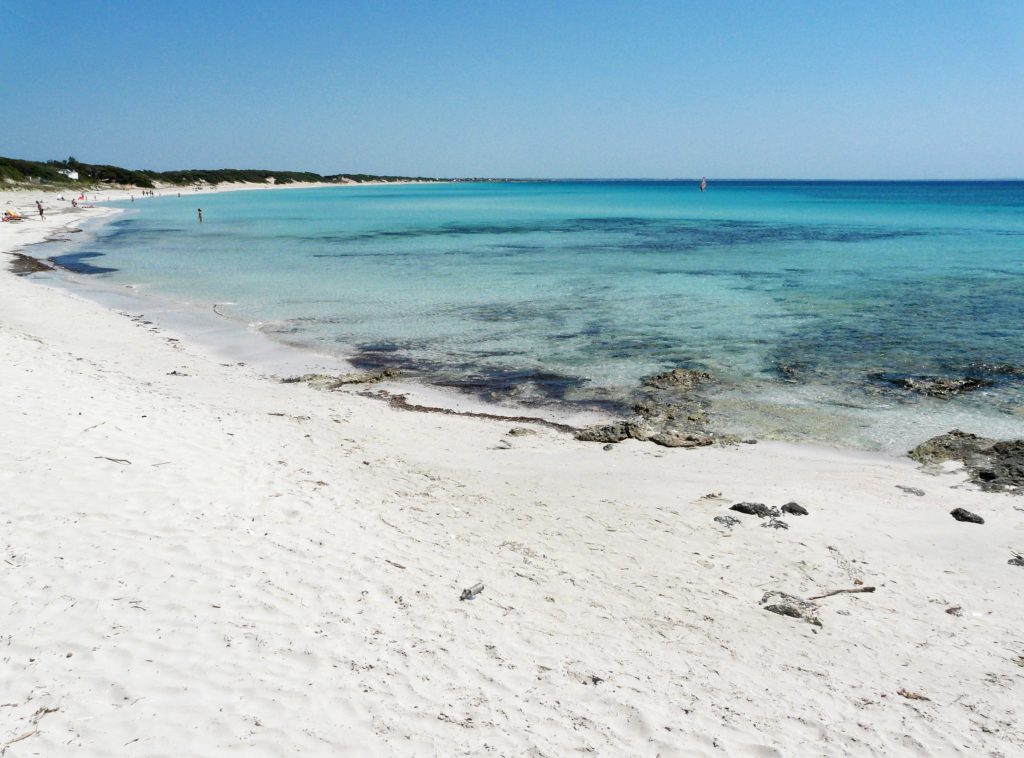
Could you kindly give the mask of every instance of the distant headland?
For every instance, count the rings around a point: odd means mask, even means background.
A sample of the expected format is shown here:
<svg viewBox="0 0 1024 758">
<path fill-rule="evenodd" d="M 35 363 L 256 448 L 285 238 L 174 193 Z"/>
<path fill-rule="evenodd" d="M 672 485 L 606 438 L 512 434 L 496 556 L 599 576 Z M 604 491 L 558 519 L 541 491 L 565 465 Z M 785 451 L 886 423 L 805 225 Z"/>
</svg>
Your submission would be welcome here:
<svg viewBox="0 0 1024 758">
<path fill-rule="evenodd" d="M 113 165 L 84 163 L 71 156 L 65 160 L 34 161 L 0 157 L 0 185 L 94 186 L 99 185 L 146 187 L 169 186 L 214 185 L 225 183 L 262 183 L 276 185 L 300 183 L 349 184 L 392 182 L 437 182 L 498 181 L 485 178 L 453 178 L 377 175 L 361 173 L 343 173 L 327 175 L 302 171 L 279 171 L 263 169 L 192 169 L 160 172 L 141 169 L 129 169 Z"/>
</svg>

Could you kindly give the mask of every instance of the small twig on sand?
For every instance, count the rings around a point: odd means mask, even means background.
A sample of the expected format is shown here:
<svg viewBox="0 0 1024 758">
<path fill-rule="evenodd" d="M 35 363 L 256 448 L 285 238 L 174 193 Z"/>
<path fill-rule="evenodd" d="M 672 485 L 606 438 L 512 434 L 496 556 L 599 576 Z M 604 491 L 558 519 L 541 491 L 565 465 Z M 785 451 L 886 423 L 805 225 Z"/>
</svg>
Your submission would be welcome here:
<svg viewBox="0 0 1024 758">
<path fill-rule="evenodd" d="M 4 755 L 9 747 L 14 744 L 35 735 L 38 731 L 38 729 L 34 729 L 30 731 L 9 740 L 0 747 L 0 756 Z"/>
<path fill-rule="evenodd" d="M 378 514 L 379 518 L 383 523 L 397 531 L 408 539 L 421 544 L 429 544 L 441 547 L 446 547 L 435 541 L 431 540 L 423 540 L 411 535 L 398 526 L 386 520 L 382 515 Z"/>
<path fill-rule="evenodd" d="M 29 720 L 35 728 L 7 741 L 0 746 L 0 756 L 5 755 L 9 747 L 38 733 L 38 723 L 41 718 L 47 714 L 56 712 L 60 709 L 56 707 L 51 707 L 43 706 L 36 711 Z"/>
<path fill-rule="evenodd" d="M 94 456 L 94 458 L 99 459 L 104 459 L 116 463 L 124 465 L 131 465 L 131 461 L 126 459 L 122 459 L 105 456 Z"/>
<path fill-rule="evenodd" d="M 384 559 L 386 563 L 387 563 L 400 569 L 406 569 L 406 566 L 403 565 L 395 562 L 388 559 Z"/>
<path fill-rule="evenodd" d="M 835 595 L 845 593 L 873 593 L 877 589 L 873 586 L 866 586 L 864 587 L 859 587 L 848 589 L 839 589 L 831 591 L 821 595 L 808 598 L 810 600 L 816 600 L 821 599 Z"/>
</svg>

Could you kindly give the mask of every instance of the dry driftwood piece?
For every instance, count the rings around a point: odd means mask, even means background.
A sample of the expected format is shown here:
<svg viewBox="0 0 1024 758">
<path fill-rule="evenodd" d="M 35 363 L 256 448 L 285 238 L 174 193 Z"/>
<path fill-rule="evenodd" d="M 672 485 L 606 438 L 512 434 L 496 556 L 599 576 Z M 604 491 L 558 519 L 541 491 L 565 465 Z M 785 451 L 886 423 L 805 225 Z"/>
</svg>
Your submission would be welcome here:
<svg viewBox="0 0 1024 758">
<path fill-rule="evenodd" d="M 821 599 L 835 595 L 845 593 L 873 593 L 877 589 L 873 586 L 866 586 L 862 587 L 858 587 L 847 589 L 837 589 L 818 596 L 811 597 L 809 600 L 816 600 Z"/>
</svg>

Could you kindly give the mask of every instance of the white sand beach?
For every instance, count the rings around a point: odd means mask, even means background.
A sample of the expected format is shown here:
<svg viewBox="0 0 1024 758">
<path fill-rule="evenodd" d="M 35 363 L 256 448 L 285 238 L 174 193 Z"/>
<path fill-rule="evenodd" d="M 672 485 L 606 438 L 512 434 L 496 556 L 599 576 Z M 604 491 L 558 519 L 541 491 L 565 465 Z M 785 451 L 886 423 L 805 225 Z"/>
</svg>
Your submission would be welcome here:
<svg viewBox="0 0 1024 758">
<path fill-rule="evenodd" d="M 403 411 L 352 390 L 327 392 L 279 380 L 148 321 L 143 312 L 117 313 L 77 294 L 10 274 L 4 254 L 0 258 L 0 480 L 3 492 L 0 583 L 0 754 L 7 756 L 203 756 L 234 755 L 473 756 L 1011 756 L 1024 754 L 1024 568 L 1007 563 L 1024 545 L 1024 497 L 980 492 L 955 467 L 930 475 L 908 459 L 772 442 L 684 451 L 629 440 L 609 449 L 539 425 L 510 436 L 523 423 Z M 70 225 L 114 211 L 52 207 L 39 222 L 31 193 L 2 192 L 0 208 L 18 207 L 32 218 L 0 227 L 0 252 L 11 253 Z M 821 626 L 766 611 L 760 601 L 771 590 L 806 598 L 863 587 L 815 601 Z M 785 517 L 789 529 L 762 528 L 767 521 L 728 510 L 739 501 L 803 504 L 810 515 Z M 949 515 L 958 506 L 984 516 L 984 525 L 957 522 Z M 479 581 L 484 590 L 466 601 L 459 594 Z M 713 519 L 728 513 L 740 520 L 731 528 Z"/>
</svg>

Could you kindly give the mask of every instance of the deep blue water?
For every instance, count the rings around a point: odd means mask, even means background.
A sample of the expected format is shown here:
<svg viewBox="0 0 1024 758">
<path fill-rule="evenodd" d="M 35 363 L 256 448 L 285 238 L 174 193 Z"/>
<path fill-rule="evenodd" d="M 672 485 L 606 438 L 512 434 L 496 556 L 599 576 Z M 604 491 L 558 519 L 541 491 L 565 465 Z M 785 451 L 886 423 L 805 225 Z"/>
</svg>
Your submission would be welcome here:
<svg viewBox="0 0 1024 758">
<path fill-rule="evenodd" d="M 907 428 L 955 423 L 1006 433 L 1024 425 L 1019 409 L 1024 389 L 1024 183 L 1014 182 L 713 182 L 705 194 L 691 182 L 552 182 L 325 188 L 159 197 L 138 201 L 78 253 L 102 253 L 87 260 L 103 277 L 198 303 L 233 303 L 220 309 L 296 342 L 335 349 L 366 365 L 397 365 L 434 382 L 525 402 L 593 403 L 622 410 L 643 375 L 675 365 L 709 369 L 718 379 L 714 408 L 721 425 L 770 436 L 840 441 L 883 447 Z M 992 386 L 951 400 L 936 400 L 894 390 L 891 380 L 906 376 L 974 376 Z M 204 209 L 205 223 L 196 223 L 196 207 Z"/>
</svg>

